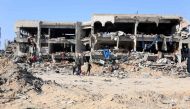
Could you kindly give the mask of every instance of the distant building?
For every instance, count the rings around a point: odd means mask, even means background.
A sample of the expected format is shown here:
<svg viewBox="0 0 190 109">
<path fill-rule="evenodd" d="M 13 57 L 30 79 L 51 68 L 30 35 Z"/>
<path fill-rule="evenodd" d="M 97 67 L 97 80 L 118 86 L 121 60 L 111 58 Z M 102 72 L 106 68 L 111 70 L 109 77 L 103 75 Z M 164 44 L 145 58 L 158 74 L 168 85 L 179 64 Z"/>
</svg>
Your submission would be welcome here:
<svg viewBox="0 0 190 109">
<path fill-rule="evenodd" d="M 131 14 L 94 14 L 89 22 L 74 22 L 70 23 L 64 22 L 57 22 L 35 21 L 18 21 L 15 26 L 16 38 L 18 55 L 22 55 L 28 52 L 27 48 L 28 42 L 28 38 L 32 38 L 36 43 L 37 47 L 37 51 L 42 53 L 44 55 L 54 53 L 58 54 L 62 52 L 66 53 L 70 56 L 74 57 L 81 54 L 81 53 L 86 56 L 90 56 L 92 60 L 97 57 L 101 58 L 103 56 L 101 52 L 104 48 L 112 50 L 112 54 L 116 53 L 120 56 L 124 55 L 128 52 L 133 51 L 144 51 L 156 53 L 159 51 L 167 53 L 172 53 L 176 51 L 176 50 L 180 51 L 184 45 L 188 46 L 189 40 L 189 34 L 181 35 L 186 31 L 182 31 L 188 26 L 183 27 L 182 23 L 186 23 L 183 17 L 177 16 L 150 15 Z"/>
</svg>

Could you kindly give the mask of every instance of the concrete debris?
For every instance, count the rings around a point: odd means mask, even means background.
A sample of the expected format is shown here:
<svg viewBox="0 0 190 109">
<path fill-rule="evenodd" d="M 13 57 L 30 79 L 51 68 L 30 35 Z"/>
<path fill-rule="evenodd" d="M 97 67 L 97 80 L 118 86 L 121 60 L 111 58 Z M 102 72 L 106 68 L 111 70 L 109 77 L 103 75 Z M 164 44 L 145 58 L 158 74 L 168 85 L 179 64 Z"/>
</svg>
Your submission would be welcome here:
<svg viewBox="0 0 190 109">
<path fill-rule="evenodd" d="M 126 72 L 116 70 L 110 73 L 110 72 L 105 73 L 107 72 L 104 72 L 100 74 L 98 74 L 98 76 L 107 77 L 109 78 L 112 77 L 120 79 L 123 79 L 128 77 L 128 73 Z"/>
<path fill-rule="evenodd" d="M 188 65 L 184 64 L 185 62 L 181 65 L 179 65 L 173 61 L 169 59 L 165 58 L 161 58 L 156 61 L 157 62 L 151 61 L 147 61 L 146 55 L 147 55 L 149 54 L 141 53 L 130 53 L 132 54 L 128 57 L 128 61 L 125 61 L 126 64 L 131 64 L 136 66 L 136 69 L 142 69 L 143 67 L 147 67 L 152 69 L 156 71 L 162 71 L 164 75 L 173 76 L 171 75 L 175 76 L 173 75 L 180 77 L 188 77 L 189 75 L 189 73 L 187 71 L 187 66 Z"/>
<path fill-rule="evenodd" d="M 10 97 L 12 98 L 11 101 L 17 99 L 19 99 L 21 95 L 31 90 L 33 90 L 37 92 L 37 93 L 41 93 L 42 91 L 41 86 L 42 88 L 43 82 L 43 80 L 32 75 L 31 72 L 27 72 L 26 69 L 23 68 L 17 65 L 14 65 L 8 64 L 5 73 L 1 73 L 0 76 L 1 76 L 0 80 L 0 84 L 1 88 L 0 87 L 1 92 L 0 94 L 1 98 L 0 100 L 0 104 L 4 104 L 5 103 L 10 102 L 10 99 L 5 99 Z"/>
<path fill-rule="evenodd" d="M 162 64 L 173 64 L 175 63 L 170 60 L 166 58 L 164 58 L 157 60 L 157 62 L 155 63 Z"/>
<path fill-rule="evenodd" d="M 16 48 L 17 46 L 15 42 L 8 41 L 6 47 L 5 45 L 5 49 L 4 56 L 9 58 L 13 58 L 16 54 Z"/>
<path fill-rule="evenodd" d="M 185 97 L 184 98 L 185 101 L 190 101 L 190 96 L 187 96 Z"/>
</svg>

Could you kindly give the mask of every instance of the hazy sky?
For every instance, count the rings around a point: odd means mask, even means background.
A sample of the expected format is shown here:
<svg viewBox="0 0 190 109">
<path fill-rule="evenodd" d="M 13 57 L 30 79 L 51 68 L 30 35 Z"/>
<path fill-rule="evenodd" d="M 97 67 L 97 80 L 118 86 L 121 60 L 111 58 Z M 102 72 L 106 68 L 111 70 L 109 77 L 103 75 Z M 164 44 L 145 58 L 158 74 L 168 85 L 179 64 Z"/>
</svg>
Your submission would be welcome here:
<svg viewBox="0 0 190 109">
<path fill-rule="evenodd" d="M 190 20 L 190 0 L 0 0 L 0 26 L 2 31 L 1 32 L 1 39 L 2 43 L 0 48 L 2 48 L 4 44 L 3 44 L 5 39 L 12 40 L 15 36 L 14 29 L 14 25 L 17 20 L 39 20 L 60 21 L 88 21 L 93 13 L 102 13 L 129 14 L 133 14 L 137 12 L 137 10 L 139 14 L 162 14 L 179 15 L 184 17 L 189 20 Z"/>
</svg>

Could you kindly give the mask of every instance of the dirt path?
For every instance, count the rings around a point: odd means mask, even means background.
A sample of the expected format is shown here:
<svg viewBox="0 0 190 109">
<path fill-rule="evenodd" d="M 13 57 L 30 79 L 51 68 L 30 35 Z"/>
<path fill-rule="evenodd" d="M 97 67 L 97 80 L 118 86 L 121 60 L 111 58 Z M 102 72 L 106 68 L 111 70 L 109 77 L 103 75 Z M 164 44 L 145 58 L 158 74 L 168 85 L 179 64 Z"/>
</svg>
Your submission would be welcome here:
<svg viewBox="0 0 190 109">
<path fill-rule="evenodd" d="M 187 109 L 190 105 L 190 78 L 185 78 L 179 79 L 162 77 L 160 78 L 130 78 L 122 79 L 112 78 L 108 78 L 93 76 L 81 76 L 65 75 L 54 73 L 49 73 L 48 72 L 41 74 L 36 74 L 36 76 L 41 78 L 45 81 L 47 81 L 47 83 L 43 85 L 42 89 L 44 93 L 38 94 L 30 90 L 22 99 L 19 99 L 1 106 L 5 108 L 45 108 L 56 109 L 54 108 L 63 109 L 82 109 L 80 108 L 87 109 L 121 109 L 125 108 L 136 109 L 144 109 L 151 108 L 149 109 L 178 108 L 183 108 Z"/>
</svg>

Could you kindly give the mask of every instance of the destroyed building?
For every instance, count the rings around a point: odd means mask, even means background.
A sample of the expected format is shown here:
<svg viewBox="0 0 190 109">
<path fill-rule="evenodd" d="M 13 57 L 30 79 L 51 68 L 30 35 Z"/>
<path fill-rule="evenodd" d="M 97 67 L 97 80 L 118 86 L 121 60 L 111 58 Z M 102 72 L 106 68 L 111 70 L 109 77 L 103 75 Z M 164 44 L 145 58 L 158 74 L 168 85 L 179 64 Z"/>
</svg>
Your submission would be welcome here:
<svg viewBox="0 0 190 109">
<path fill-rule="evenodd" d="M 131 52 L 131 51 L 135 51 L 155 53 L 162 52 L 167 54 L 171 54 L 177 52 L 181 55 L 181 49 L 184 47 L 188 47 L 189 39 L 189 25 L 186 20 L 182 17 L 178 16 L 158 15 L 122 14 L 94 14 L 89 22 L 74 22 L 70 23 L 62 22 L 31 21 L 20 21 L 16 22 L 15 29 L 16 34 L 17 50 L 17 55 L 23 55 L 28 53 L 30 49 L 30 46 L 28 46 L 28 38 L 30 38 L 36 43 L 37 53 L 42 53 L 42 55 L 46 55 L 51 54 L 61 55 L 62 52 L 66 53 L 65 57 L 69 57 L 74 59 L 76 57 L 84 56 L 90 59 L 103 58 L 102 50 L 106 49 L 110 49 L 112 57 L 119 57 Z"/>
</svg>

